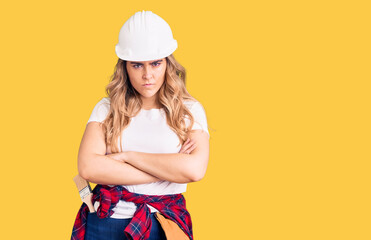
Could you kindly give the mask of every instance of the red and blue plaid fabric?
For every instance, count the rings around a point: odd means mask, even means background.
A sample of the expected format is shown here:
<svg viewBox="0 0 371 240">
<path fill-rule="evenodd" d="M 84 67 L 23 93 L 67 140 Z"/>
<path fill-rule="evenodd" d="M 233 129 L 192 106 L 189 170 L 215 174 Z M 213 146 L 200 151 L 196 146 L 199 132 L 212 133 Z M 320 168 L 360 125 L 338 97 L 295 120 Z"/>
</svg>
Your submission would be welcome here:
<svg viewBox="0 0 371 240">
<path fill-rule="evenodd" d="M 149 238 L 152 222 L 150 216 L 150 210 L 146 204 L 148 204 L 157 209 L 162 215 L 178 224 L 179 227 L 189 236 L 190 240 L 193 240 L 192 224 L 190 215 L 186 208 L 185 199 L 182 194 L 160 195 L 150 195 L 138 194 L 130 192 L 120 184 L 113 187 L 106 185 L 97 184 L 93 191 L 92 202 L 99 201 L 100 204 L 97 210 L 97 216 L 100 218 L 105 218 L 109 217 L 114 213 L 113 209 L 120 199 L 126 201 L 135 202 L 137 209 L 131 221 L 123 231 L 124 231 L 128 239 L 137 240 L 144 240 Z M 88 206 L 84 203 L 83 203 L 79 210 L 74 223 L 71 240 L 84 240 L 86 228 L 87 217 L 89 210 Z"/>
</svg>

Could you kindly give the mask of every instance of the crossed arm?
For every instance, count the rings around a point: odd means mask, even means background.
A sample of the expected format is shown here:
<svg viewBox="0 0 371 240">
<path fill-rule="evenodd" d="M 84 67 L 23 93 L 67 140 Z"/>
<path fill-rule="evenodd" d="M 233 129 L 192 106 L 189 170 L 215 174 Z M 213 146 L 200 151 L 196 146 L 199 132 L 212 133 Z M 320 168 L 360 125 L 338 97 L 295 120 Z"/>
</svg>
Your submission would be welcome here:
<svg viewBox="0 0 371 240">
<path fill-rule="evenodd" d="M 209 155 L 209 147 L 208 134 L 201 130 L 193 130 L 190 134 L 190 138 L 194 142 L 185 143 L 179 153 L 160 154 L 150 153 L 134 152 L 130 151 L 106 155 L 101 154 L 106 152 L 106 146 L 101 132 L 96 130 L 98 125 L 91 123 L 85 131 L 79 152 L 78 169 L 81 176 L 91 182 L 99 184 L 125 185 L 140 184 L 160 181 L 165 180 L 173 182 L 184 183 L 198 181 L 202 179 L 206 171 Z M 87 149 L 95 149 L 95 153 L 90 153 Z"/>
<path fill-rule="evenodd" d="M 204 176 L 206 172 L 209 156 L 209 142 L 208 134 L 201 130 L 195 130 L 191 132 L 191 138 L 195 143 L 196 147 L 190 154 L 180 153 L 162 154 L 158 154 L 138 152 L 121 152 L 123 161 L 139 169 L 160 179 L 178 183 L 184 183 L 200 181 Z"/>
</svg>

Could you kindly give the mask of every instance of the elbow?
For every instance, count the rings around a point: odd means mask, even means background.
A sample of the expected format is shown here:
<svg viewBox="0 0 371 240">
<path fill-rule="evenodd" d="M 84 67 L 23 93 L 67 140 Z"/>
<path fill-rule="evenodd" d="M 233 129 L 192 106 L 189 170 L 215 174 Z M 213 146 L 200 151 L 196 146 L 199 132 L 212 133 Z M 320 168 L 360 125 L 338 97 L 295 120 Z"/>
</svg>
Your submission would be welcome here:
<svg viewBox="0 0 371 240">
<path fill-rule="evenodd" d="M 87 164 L 84 164 L 84 161 L 80 159 L 78 161 L 78 172 L 81 177 L 88 181 L 92 180 L 90 179 L 91 173 L 90 169 L 89 169 Z"/>
<path fill-rule="evenodd" d="M 90 178 L 86 170 L 80 170 L 78 171 L 80 176 L 84 179 L 88 181 L 90 181 Z"/>
<path fill-rule="evenodd" d="M 202 180 L 204 176 L 205 175 L 197 174 L 199 175 L 193 174 L 194 175 L 190 177 L 190 182 L 197 182 Z"/>
<path fill-rule="evenodd" d="M 166 180 L 177 183 L 186 183 L 197 182 L 203 179 L 204 175 L 205 175 L 204 173 L 200 171 L 196 171 L 195 168 L 191 168 L 190 166 L 189 170 L 183 169 L 183 171 L 175 175 L 176 179 L 171 178 Z"/>
<path fill-rule="evenodd" d="M 90 176 L 86 168 L 79 167 L 78 170 L 79 175 L 83 178 L 88 181 L 90 181 Z"/>
<path fill-rule="evenodd" d="M 188 165 L 187 171 L 188 175 L 187 173 L 190 182 L 197 182 L 202 180 L 206 174 L 207 166 L 208 159 L 203 159 L 195 158 L 194 160 L 189 163 L 192 163 Z"/>
<path fill-rule="evenodd" d="M 197 171 L 194 169 L 193 168 L 190 172 L 189 177 L 189 181 L 192 182 L 196 182 L 200 181 L 204 178 L 206 171 L 206 169 L 198 169 Z"/>
</svg>

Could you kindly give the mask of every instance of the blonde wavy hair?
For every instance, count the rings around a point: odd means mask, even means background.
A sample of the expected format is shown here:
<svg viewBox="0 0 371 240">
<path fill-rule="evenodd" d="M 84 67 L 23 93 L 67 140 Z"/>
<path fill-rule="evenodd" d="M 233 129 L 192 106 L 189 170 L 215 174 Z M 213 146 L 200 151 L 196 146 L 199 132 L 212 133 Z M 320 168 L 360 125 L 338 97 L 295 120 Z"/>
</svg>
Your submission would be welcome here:
<svg viewBox="0 0 371 240">
<path fill-rule="evenodd" d="M 122 143 L 122 131 L 127 127 L 130 122 L 132 117 L 136 116 L 142 108 L 142 102 L 140 95 L 130 83 L 126 67 L 126 61 L 119 58 L 113 74 L 110 78 L 110 83 L 106 86 L 105 90 L 110 100 L 110 108 L 106 119 L 102 122 L 105 139 L 107 146 L 110 146 L 112 153 L 122 152 L 122 144 L 120 144 L 120 152 L 118 148 L 118 137 L 120 137 L 120 143 Z M 186 88 L 186 70 L 181 64 L 177 62 L 172 54 L 166 58 L 166 67 L 164 83 L 158 91 L 158 103 L 164 110 L 166 114 L 167 124 L 177 135 L 182 145 L 189 136 L 188 135 L 194 123 L 194 118 L 188 108 L 183 104 L 183 100 L 197 101 L 188 92 Z M 186 128 L 185 116 L 189 119 L 190 123 Z"/>
</svg>

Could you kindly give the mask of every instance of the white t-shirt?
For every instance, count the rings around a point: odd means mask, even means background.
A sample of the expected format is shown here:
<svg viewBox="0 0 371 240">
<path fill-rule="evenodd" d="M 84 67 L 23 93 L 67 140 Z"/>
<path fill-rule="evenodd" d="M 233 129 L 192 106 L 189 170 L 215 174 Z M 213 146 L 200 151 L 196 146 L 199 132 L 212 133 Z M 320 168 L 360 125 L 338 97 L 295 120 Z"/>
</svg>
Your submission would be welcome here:
<svg viewBox="0 0 371 240">
<path fill-rule="evenodd" d="M 141 109 L 137 116 L 133 117 L 128 126 L 122 131 L 122 151 L 134 151 L 152 153 L 178 153 L 182 145 L 176 146 L 180 143 L 177 135 L 167 124 L 165 111 L 162 109 L 151 109 L 149 110 Z M 176 183 L 163 180 L 158 182 L 134 185 L 122 185 L 131 192 L 150 195 L 162 195 L 182 193 L 186 191 L 187 184 Z M 191 112 L 194 118 L 194 124 L 192 129 L 201 129 L 208 133 L 207 121 L 204 109 L 200 102 L 187 100 L 183 102 Z M 104 97 L 98 102 L 94 108 L 88 121 L 88 123 L 92 121 L 103 122 L 107 115 L 110 107 L 110 101 L 108 97 Z M 111 218 L 132 218 L 136 210 L 136 204 L 120 200 L 113 210 L 114 212 Z M 158 210 L 147 204 L 152 212 L 157 212 Z M 99 203 L 98 201 L 93 205 L 97 211 Z M 189 126 L 190 120 L 186 118 L 186 126 Z M 118 139 L 118 147 L 120 144 L 120 139 Z"/>
</svg>

